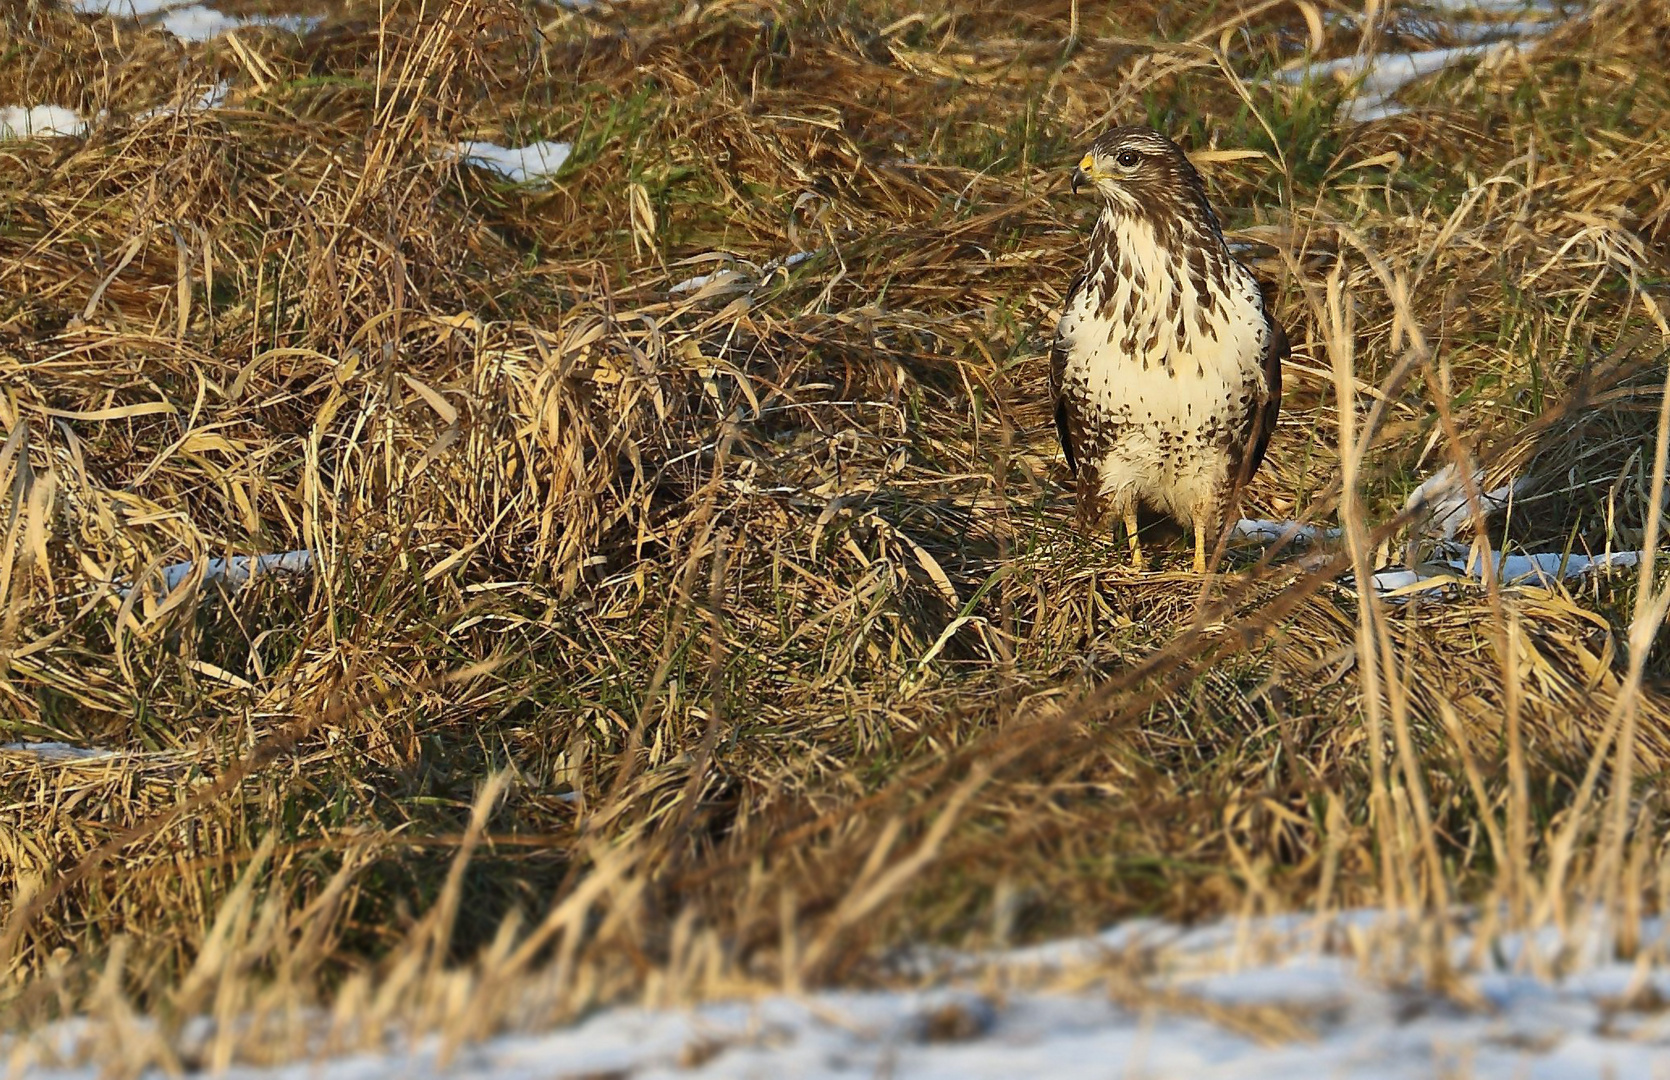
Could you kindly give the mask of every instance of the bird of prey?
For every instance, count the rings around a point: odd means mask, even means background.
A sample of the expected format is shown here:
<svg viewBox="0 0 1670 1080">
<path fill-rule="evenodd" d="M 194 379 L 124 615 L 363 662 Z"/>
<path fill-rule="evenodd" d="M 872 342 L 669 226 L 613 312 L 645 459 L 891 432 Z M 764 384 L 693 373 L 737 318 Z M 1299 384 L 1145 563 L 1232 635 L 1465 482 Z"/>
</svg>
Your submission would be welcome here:
<svg viewBox="0 0 1670 1080">
<path fill-rule="evenodd" d="M 1267 310 L 1258 281 L 1229 251 L 1199 174 L 1174 142 L 1148 126 L 1120 126 L 1097 138 L 1072 175 L 1072 190 L 1092 185 L 1104 203 L 1093 232 L 1085 268 L 1071 284 L 1053 343 L 1050 380 L 1057 430 L 1076 489 L 1080 526 L 1098 530 L 1116 516 L 1127 530 L 1133 568 L 1143 567 L 1135 522 L 1139 503 L 1168 514 L 1195 531 L 1195 572 L 1205 572 L 1207 537 L 1224 526 L 1242 488 L 1259 466 L 1279 412 L 1282 362 L 1289 352 L 1285 332 Z"/>
</svg>

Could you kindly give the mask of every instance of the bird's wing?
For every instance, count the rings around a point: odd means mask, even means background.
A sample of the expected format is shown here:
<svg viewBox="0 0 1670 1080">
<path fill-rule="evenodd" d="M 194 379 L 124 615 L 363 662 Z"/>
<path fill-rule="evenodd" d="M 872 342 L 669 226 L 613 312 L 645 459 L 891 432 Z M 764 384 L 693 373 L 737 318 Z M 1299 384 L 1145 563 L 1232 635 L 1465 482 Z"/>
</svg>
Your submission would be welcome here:
<svg viewBox="0 0 1670 1080">
<path fill-rule="evenodd" d="M 1054 414 L 1058 437 L 1064 453 L 1067 467 L 1070 474 L 1076 475 L 1077 469 L 1067 400 L 1062 393 L 1065 367 L 1067 361 L 1066 348 L 1058 326 L 1051 348 L 1049 386 L 1054 402 Z M 1073 305 L 1087 275 L 1082 272 L 1074 278 L 1069 287 L 1063 305 L 1063 318 Z"/>
<path fill-rule="evenodd" d="M 1249 416 L 1246 458 L 1240 472 L 1240 480 L 1243 484 L 1254 475 L 1262 462 L 1270 438 L 1276 426 L 1279 414 L 1282 388 L 1282 365 L 1289 355 L 1289 343 L 1282 325 L 1272 317 L 1269 319 L 1270 333 L 1262 363 L 1266 384 L 1267 396 L 1261 405 L 1255 405 Z"/>
</svg>

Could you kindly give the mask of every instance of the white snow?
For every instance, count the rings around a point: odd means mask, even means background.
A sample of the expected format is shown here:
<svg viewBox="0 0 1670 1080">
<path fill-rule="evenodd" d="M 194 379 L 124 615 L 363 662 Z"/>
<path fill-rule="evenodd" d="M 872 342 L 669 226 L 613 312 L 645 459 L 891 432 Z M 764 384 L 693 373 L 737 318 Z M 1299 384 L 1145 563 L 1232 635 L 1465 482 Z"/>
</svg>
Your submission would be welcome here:
<svg viewBox="0 0 1670 1080">
<path fill-rule="evenodd" d="M 85 133 L 87 124 L 74 110 L 54 105 L 38 105 L 30 107 L 11 106 L 0 108 L 0 139 L 61 136 L 79 136 Z"/>
<path fill-rule="evenodd" d="M 726 268 L 713 273 L 693 276 L 675 283 L 668 288 L 669 294 L 698 293 L 708 296 L 732 292 L 746 291 L 754 284 L 764 280 L 777 270 L 791 269 L 819 253 L 822 249 L 811 251 L 799 251 L 758 265 L 725 253 L 711 253 L 692 257 L 683 261 L 680 265 L 719 260 L 727 263 Z"/>
<path fill-rule="evenodd" d="M 208 558 L 204 565 L 202 584 L 218 583 L 230 590 L 240 589 L 256 576 L 273 573 L 300 574 L 308 572 L 313 567 L 314 553 L 307 548 L 278 553 Z M 160 571 L 162 593 L 170 592 L 191 575 L 196 565 L 194 560 L 165 565 Z M 132 586 L 118 584 L 117 594 L 124 597 L 132 591 Z"/>
<path fill-rule="evenodd" d="M 1556 4 L 1547 0 L 1429 0 L 1426 6 L 1437 10 L 1459 12 L 1473 11 L 1491 13 L 1552 12 L 1557 10 Z"/>
<path fill-rule="evenodd" d="M 1231 537 L 1269 543 L 1284 540 L 1295 540 L 1306 543 L 1313 543 L 1322 540 L 1336 540 L 1342 535 L 1339 529 L 1292 521 L 1264 519 L 1243 519 L 1238 521 L 1232 530 Z"/>
<path fill-rule="evenodd" d="M 182 0 L 74 0 L 73 9 L 82 13 L 137 17 L 152 15 L 174 7 L 182 6 Z"/>
<path fill-rule="evenodd" d="M 745 288 L 750 282 L 749 275 L 737 270 L 723 270 L 712 273 L 694 276 L 677 282 L 667 289 L 670 294 L 677 294 L 707 290 L 711 293 L 723 289 L 738 291 L 729 287 L 734 286 Z"/>
<path fill-rule="evenodd" d="M 1544 553 L 1496 555 L 1494 561 L 1497 579 L 1502 585 L 1547 587 L 1596 571 L 1636 568 L 1644 557 L 1637 551 L 1621 551 L 1592 556 L 1578 554 Z M 1404 595 L 1416 593 L 1437 595 L 1458 581 L 1481 582 L 1486 565 L 1476 548 L 1464 556 L 1434 558 L 1414 569 L 1381 570 L 1372 576 L 1377 592 Z"/>
<path fill-rule="evenodd" d="M 1481 547 L 1456 542 L 1456 533 L 1472 523 L 1472 509 L 1454 464 L 1447 464 L 1419 484 L 1405 499 L 1405 509 L 1419 514 L 1414 524 L 1415 535 L 1438 542 L 1429 557 L 1412 569 L 1384 569 L 1371 576 L 1375 591 L 1401 598 L 1416 594 L 1432 599 L 1451 595 L 1456 584 L 1482 582 L 1486 565 Z M 1493 553 L 1496 580 L 1503 586 L 1550 587 L 1595 571 L 1633 569 L 1641 564 L 1641 551 L 1616 551 L 1594 556 L 1566 552 Z M 1242 518 L 1232 529 L 1232 537 L 1267 544 L 1285 540 L 1309 544 L 1338 541 L 1343 536 L 1339 529 L 1291 521 Z M 1527 480 L 1515 477 L 1497 488 L 1479 492 L 1479 504 L 1486 515 L 1499 511 L 1530 486 Z M 1475 489 L 1483 486 L 1484 472 L 1479 470 L 1472 475 Z"/>
<path fill-rule="evenodd" d="M 307 548 L 280 553 L 207 559 L 202 583 L 219 582 L 230 588 L 240 588 L 256 575 L 268 573 L 304 573 L 312 568 L 313 552 Z M 192 573 L 196 562 L 188 561 L 165 566 L 161 572 L 164 589 L 170 591 Z"/>
<path fill-rule="evenodd" d="M 268 27 L 286 30 L 299 35 L 307 33 L 322 21 L 322 16 L 280 15 L 232 15 L 201 5 L 193 5 L 188 7 L 168 9 L 160 24 L 176 37 L 184 41 L 200 42 L 210 40 L 227 32 L 248 27 Z"/>
<path fill-rule="evenodd" d="M 73 7 L 77 12 L 135 18 L 162 15 L 161 25 L 180 40 L 198 42 L 207 41 L 229 31 L 250 27 L 273 27 L 301 34 L 308 32 L 322 21 L 322 16 L 282 15 L 233 15 L 187 0 L 74 0 Z"/>
<path fill-rule="evenodd" d="M 482 166 L 498 173 L 515 183 L 526 183 L 546 180 L 560 170 L 572 152 L 572 144 L 565 142 L 539 141 L 517 148 L 508 148 L 492 142 L 472 141 L 458 144 L 453 151 L 466 163 Z"/>
<path fill-rule="evenodd" d="M 1488 22 L 1456 19 L 1444 21 L 1444 26 L 1468 43 L 1460 45 L 1412 52 L 1360 53 L 1327 61 L 1307 62 L 1273 73 L 1271 81 L 1291 86 L 1329 77 L 1351 85 L 1343 112 L 1348 119 L 1365 122 L 1402 113 L 1406 108 L 1393 99 L 1400 90 L 1417 80 L 1440 71 L 1463 59 L 1494 59 L 1508 54 L 1558 25 L 1553 21 Z M 1480 2 L 1432 5 L 1445 14 L 1472 11 L 1495 13 L 1551 11 L 1550 6 L 1518 0 L 1484 0 Z"/>
<path fill-rule="evenodd" d="M 1472 524 L 1472 506 L 1455 464 L 1450 462 L 1425 479 L 1405 498 L 1405 510 L 1417 514 L 1413 529 L 1417 536 L 1438 542 L 1432 554 L 1413 569 L 1383 569 L 1372 576 L 1376 592 L 1404 597 L 1417 594 L 1434 599 L 1448 594 L 1455 583 L 1482 583 L 1486 566 L 1493 565 L 1497 580 L 1504 586 L 1548 587 L 1596 571 L 1639 567 L 1643 553 L 1636 551 L 1609 552 L 1594 556 L 1566 552 L 1493 553 L 1489 565 L 1480 546 L 1457 543 L 1456 534 Z M 1512 477 L 1499 487 L 1479 492 L 1478 505 L 1487 516 L 1501 510 L 1531 486 L 1524 478 Z M 1475 470 L 1471 477 L 1474 490 L 1484 487 L 1484 470 Z"/>
<path fill-rule="evenodd" d="M 86 133 L 88 125 L 74 110 L 54 105 L 39 105 L 30 107 L 0 107 L 0 139 L 56 137 L 65 136 L 78 137 Z M 137 121 L 178 113 L 194 113 L 221 107 L 229 92 L 230 84 L 222 80 L 182 106 L 170 105 L 160 106 L 137 113 L 133 119 Z M 107 118 L 107 112 L 102 111 L 93 119 L 102 124 Z"/>
<path fill-rule="evenodd" d="M 1451 1075 L 1477 1080 L 1652 1077 L 1670 1057 L 1670 1019 L 1653 1000 L 1670 991 L 1670 968 L 1613 960 L 1598 933 L 1587 935 L 1590 947 L 1564 953 L 1571 972 L 1557 981 L 1541 981 L 1513 964 L 1531 949 L 1551 958 L 1562 942 L 1552 931 L 1502 940 L 1500 949 L 1476 950 L 1485 967 L 1470 968 L 1471 942 L 1460 934 L 1447 953 L 1456 971 L 1450 988 L 1426 988 L 1418 969 L 1397 960 L 1412 937 L 1383 913 L 1359 910 L 1320 921 L 1297 916 L 1186 928 L 1139 920 L 1094 937 L 962 959 L 933 989 L 867 991 L 836 990 L 715 1002 L 690 1008 L 607 1007 L 563 1031 L 505 1035 L 463 1048 L 443 1065 L 436 1034 L 393 1045 L 392 1050 L 263 1067 L 235 1066 L 224 1075 L 241 1080 L 425 1080 L 435 1077 L 523 1080 L 593 1076 L 825 1080 L 853 1077 L 1093 1080 L 1134 1076 L 1150 1080 L 1293 1080 L 1294 1076 L 1395 1080 Z M 31 1046 L 12 1044 L 13 1076 L 35 1080 L 96 1080 L 101 1062 L 51 1068 Z M 1650 919 L 1642 927 L 1648 955 L 1662 955 L 1662 925 Z M 43 1033 L 38 1045 L 57 1045 L 80 1025 Z"/>
<path fill-rule="evenodd" d="M 1465 484 L 1461 483 L 1454 462 L 1441 468 L 1416 487 L 1405 500 L 1405 510 L 1426 512 L 1426 516 L 1419 528 L 1424 535 L 1452 541 L 1458 530 L 1472 523 L 1472 508 Z M 1515 477 L 1501 487 L 1480 492 L 1479 507 L 1487 516 L 1508 505 L 1511 499 L 1525 490 L 1527 483 Z M 1475 470 L 1471 479 L 1474 490 L 1482 488 L 1484 477 L 1483 470 Z"/>
<path fill-rule="evenodd" d="M 32 756 L 46 762 L 60 762 L 103 759 L 114 756 L 111 751 L 93 748 L 80 747 L 72 744 L 56 741 L 32 742 L 20 741 L 0 745 L 0 754 L 6 753 Z"/>
<path fill-rule="evenodd" d="M 1361 121 L 1381 118 L 1402 112 L 1405 108 L 1391 99 L 1399 90 L 1418 79 L 1442 70 L 1458 60 L 1483 56 L 1493 52 L 1504 52 L 1517 47 L 1514 41 L 1499 41 L 1494 43 L 1465 45 L 1408 53 L 1388 53 L 1348 56 L 1277 72 L 1274 77 L 1277 81 L 1291 85 L 1322 78 L 1333 78 L 1354 84 L 1344 114 L 1350 119 Z"/>
</svg>

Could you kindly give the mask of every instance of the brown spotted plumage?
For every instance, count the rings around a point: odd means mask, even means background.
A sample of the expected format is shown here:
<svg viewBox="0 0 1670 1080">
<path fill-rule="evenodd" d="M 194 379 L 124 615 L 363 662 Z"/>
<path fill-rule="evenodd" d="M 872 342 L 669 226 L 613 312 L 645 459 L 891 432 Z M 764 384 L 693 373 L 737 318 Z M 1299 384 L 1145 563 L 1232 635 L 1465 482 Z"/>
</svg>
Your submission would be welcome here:
<svg viewBox="0 0 1670 1080">
<path fill-rule="evenodd" d="M 1092 184 L 1104 201 L 1084 269 L 1070 287 L 1051 353 L 1051 383 L 1059 437 L 1076 484 L 1080 520 L 1086 528 L 1102 528 L 1111 517 L 1125 522 L 1135 566 L 1143 565 L 1135 530 L 1137 506 L 1147 504 L 1194 528 L 1196 571 L 1206 570 L 1206 538 L 1227 525 L 1239 492 L 1261 463 L 1279 411 L 1282 362 L 1289 352 L 1285 332 L 1269 313 L 1257 281 L 1230 253 L 1197 171 L 1174 143 L 1149 127 L 1115 127 L 1096 141 L 1073 175 L 1073 188 Z"/>
</svg>

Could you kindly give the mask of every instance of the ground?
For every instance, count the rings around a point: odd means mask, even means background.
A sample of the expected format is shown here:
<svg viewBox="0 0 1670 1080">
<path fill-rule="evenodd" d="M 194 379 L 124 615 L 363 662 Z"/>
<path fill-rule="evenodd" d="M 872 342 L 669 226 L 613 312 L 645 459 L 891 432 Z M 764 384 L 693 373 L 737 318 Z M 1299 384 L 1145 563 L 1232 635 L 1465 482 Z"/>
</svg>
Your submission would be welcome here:
<svg viewBox="0 0 1670 1080">
<path fill-rule="evenodd" d="M 11 138 L 0 143 L 0 472 L 8 534 L 0 553 L 0 742 L 104 750 L 102 756 L 0 750 L 1 993 L 17 1023 L 149 1015 L 162 1063 L 192 1017 L 319 1016 L 359 1033 L 444 1015 L 473 1034 L 576 1017 L 601 1004 L 910 984 L 896 957 L 923 944 L 978 951 L 1154 916 L 1185 923 L 1234 915 L 1379 906 L 1427 920 L 1437 943 L 1455 910 L 1488 911 L 1486 939 L 1611 904 L 1624 959 L 1670 885 L 1662 794 L 1670 744 L 1661 570 L 1644 566 L 1539 588 L 1472 583 L 1380 601 L 1371 574 L 1444 556 L 1405 499 L 1443 466 L 1512 502 L 1458 532 L 1478 552 L 1655 553 L 1663 490 L 1670 219 L 1670 8 L 1648 0 L 1478 13 L 1411 6 L 1375 22 L 1347 6 L 795 3 L 310 3 L 216 5 L 267 19 L 196 40 L 182 14 L 33 2 L 0 14 L 0 103 Z M 1294 344 L 1281 422 L 1242 512 L 1343 530 L 1309 547 L 1235 544 L 1215 577 L 1188 574 L 1189 544 L 1152 528 L 1153 572 L 1130 574 L 1117 538 L 1076 533 L 1045 392 L 1046 345 L 1096 208 L 1066 190 L 1083 145 L 1107 124 L 1144 120 L 1170 133 L 1199 162 L 1231 240 L 1263 279 Z M 1303 61 L 1460 46 L 1500 37 L 1407 85 L 1298 77 Z M 464 144 L 567 144 L 529 160 L 557 171 L 514 183 Z M 246 583 L 210 560 L 259 555 L 289 560 Z M 530 1012 L 518 986 L 561 987 Z M 250 1037 L 250 1060 L 296 1044 Z"/>
</svg>

